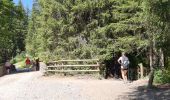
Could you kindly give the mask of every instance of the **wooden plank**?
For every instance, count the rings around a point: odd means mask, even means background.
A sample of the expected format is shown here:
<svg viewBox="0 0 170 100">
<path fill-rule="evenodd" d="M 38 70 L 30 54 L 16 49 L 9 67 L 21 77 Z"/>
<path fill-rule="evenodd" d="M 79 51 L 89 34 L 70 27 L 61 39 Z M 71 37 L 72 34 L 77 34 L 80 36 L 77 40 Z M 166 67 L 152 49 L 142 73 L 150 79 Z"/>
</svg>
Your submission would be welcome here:
<svg viewBox="0 0 170 100">
<path fill-rule="evenodd" d="M 57 65 L 55 66 L 46 66 L 49 68 L 53 68 L 66 67 L 99 67 L 99 65 Z"/>
<path fill-rule="evenodd" d="M 53 63 L 57 63 L 59 61 L 50 61 L 46 63 L 50 64 Z"/>
<path fill-rule="evenodd" d="M 57 60 L 60 62 L 70 62 L 83 61 L 99 61 L 99 59 L 78 59 L 76 60 Z"/>
<path fill-rule="evenodd" d="M 53 61 L 49 62 L 49 64 L 53 64 L 46 67 L 49 68 L 45 71 L 50 72 L 57 72 L 61 73 L 64 72 L 62 73 L 67 72 L 99 72 L 100 71 L 99 68 L 100 64 L 99 63 L 99 59 L 80 59 L 82 60 L 78 59 L 76 60 L 63 60 Z M 96 67 L 95 70 L 74 70 L 70 69 L 66 70 L 68 69 L 65 70 L 64 68 L 69 68 L 70 66 L 71 68 L 74 67 L 81 67 L 79 68 L 86 67 L 93 67 L 91 68 Z M 69 65 L 64 65 L 65 62 L 65 64 L 69 62 L 93 62 L 93 64 L 79 65 L 81 64 L 75 65 L 71 65 L 67 64 Z M 55 69 L 56 68 L 62 68 L 60 69 Z M 50 68 L 54 68 L 54 69 L 50 69 Z M 58 65 L 59 64 L 61 65 Z"/>
<path fill-rule="evenodd" d="M 46 70 L 49 72 L 99 72 L 99 70 Z"/>
<path fill-rule="evenodd" d="M 94 61 L 99 61 L 99 59 L 78 59 L 76 60 L 61 60 L 55 61 L 51 61 L 48 63 L 52 63 L 63 62 L 76 62 L 89 61 L 87 62 Z"/>
<path fill-rule="evenodd" d="M 143 64 L 141 63 L 139 64 L 138 64 L 140 68 L 140 78 L 143 78 L 144 76 L 144 71 Z"/>
</svg>

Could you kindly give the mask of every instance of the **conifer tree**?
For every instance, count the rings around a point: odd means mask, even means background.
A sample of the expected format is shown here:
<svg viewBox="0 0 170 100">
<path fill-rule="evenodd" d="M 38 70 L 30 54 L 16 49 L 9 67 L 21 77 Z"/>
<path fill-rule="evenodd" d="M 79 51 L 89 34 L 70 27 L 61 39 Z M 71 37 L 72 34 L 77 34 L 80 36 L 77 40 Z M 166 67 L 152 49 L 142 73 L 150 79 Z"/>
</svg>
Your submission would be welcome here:
<svg viewBox="0 0 170 100">
<path fill-rule="evenodd" d="M 6 61 L 6 60 L 11 58 L 11 57 L 16 55 L 18 49 L 19 52 L 24 50 L 24 39 L 25 39 L 24 35 L 26 34 L 27 28 L 27 20 L 25 18 L 27 17 L 24 17 L 25 15 L 23 6 L 19 5 L 20 6 L 15 6 L 13 2 L 10 0 L 1 0 L 0 3 L 0 56 L 0 62 L 2 62 Z"/>
<path fill-rule="evenodd" d="M 73 1 L 75 0 L 52 0 L 48 1 L 44 0 L 39 0 L 39 5 L 40 13 L 36 20 L 35 24 L 38 24 L 38 27 L 34 30 L 36 30 L 36 35 L 34 35 L 38 41 L 31 45 L 39 46 L 38 52 L 45 52 L 49 54 L 55 55 L 57 59 L 66 58 L 64 59 L 73 58 L 91 58 L 110 59 L 113 53 L 120 51 L 124 51 L 129 52 L 139 51 L 143 48 L 147 47 L 148 43 L 147 39 L 144 38 L 144 34 L 141 20 L 140 15 L 142 11 L 141 5 L 137 1 L 131 0 L 123 1 L 125 0 L 116 1 L 118 0 L 98 0 L 94 1 L 88 0 L 79 0 Z"/>
<path fill-rule="evenodd" d="M 167 51 L 168 49 L 168 48 L 163 46 L 167 45 L 167 42 L 169 42 L 170 24 L 169 18 L 170 16 L 170 9 L 169 11 L 170 5 L 170 0 L 164 0 L 166 1 L 160 0 L 161 1 L 150 0 L 146 0 L 143 2 L 144 10 L 145 22 L 148 36 L 149 38 L 150 43 L 149 44 L 150 62 L 150 69 L 151 71 L 149 77 L 148 86 L 149 88 L 153 86 L 153 82 L 154 76 L 155 68 L 163 67 L 164 65 L 164 51 Z M 165 58 L 169 56 L 170 55 L 166 55 Z"/>
</svg>

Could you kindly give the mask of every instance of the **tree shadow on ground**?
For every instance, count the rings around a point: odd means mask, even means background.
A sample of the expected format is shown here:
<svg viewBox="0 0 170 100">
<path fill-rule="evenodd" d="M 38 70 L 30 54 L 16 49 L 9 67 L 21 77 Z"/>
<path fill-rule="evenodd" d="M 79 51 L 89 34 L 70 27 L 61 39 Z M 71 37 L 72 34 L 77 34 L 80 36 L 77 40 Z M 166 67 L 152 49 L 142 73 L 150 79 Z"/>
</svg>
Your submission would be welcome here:
<svg viewBox="0 0 170 100">
<path fill-rule="evenodd" d="M 124 94 L 126 95 L 121 95 L 115 100 L 170 100 L 170 85 L 166 87 L 157 87 L 150 89 L 146 89 L 146 86 L 140 86 L 134 89 L 134 91 L 126 93 Z"/>
</svg>

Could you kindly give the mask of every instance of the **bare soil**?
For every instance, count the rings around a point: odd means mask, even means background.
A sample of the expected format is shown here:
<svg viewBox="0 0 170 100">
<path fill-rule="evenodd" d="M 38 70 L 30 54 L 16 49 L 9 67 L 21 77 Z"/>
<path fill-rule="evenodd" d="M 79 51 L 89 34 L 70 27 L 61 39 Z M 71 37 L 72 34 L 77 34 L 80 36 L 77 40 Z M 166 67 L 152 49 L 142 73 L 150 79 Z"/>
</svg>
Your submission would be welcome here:
<svg viewBox="0 0 170 100">
<path fill-rule="evenodd" d="M 158 89 L 150 90 L 146 90 L 145 87 L 147 80 L 141 80 L 125 84 L 124 82 L 120 80 L 110 79 L 107 80 L 103 79 L 101 80 L 93 78 L 83 77 L 63 77 L 49 76 L 51 77 L 44 76 L 39 72 L 22 72 L 24 73 L 19 73 L 7 75 L 6 76 L 0 77 L 0 100 L 139 100 L 159 100 L 160 97 L 161 99 L 162 100 L 167 100 L 169 99 L 170 91 L 169 89 L 163 89 L 165 90 Z"/>
</svg>

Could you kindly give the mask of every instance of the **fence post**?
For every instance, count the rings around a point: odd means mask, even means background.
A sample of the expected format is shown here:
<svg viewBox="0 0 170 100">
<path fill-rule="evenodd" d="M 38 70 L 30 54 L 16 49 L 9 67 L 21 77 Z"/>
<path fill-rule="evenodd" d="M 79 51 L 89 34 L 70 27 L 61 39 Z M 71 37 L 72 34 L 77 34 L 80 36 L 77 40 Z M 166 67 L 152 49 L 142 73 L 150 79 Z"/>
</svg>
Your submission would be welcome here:
<svg viewBox="0 0 170 100">
<path fill-rule="evenodd" d="M 41 72 L 43 76 L 48 75 L 48 71 L 46 71 L 47 69 L 47 64 L 43 62 L 39 62 L 40 66 L 40 72 Z"/>
<path fill-rule="evenodd" d="M 144 71 L 143 64 L 141 62 L 139 65 L 138 63 L 140 70 L 140 78 L 143 78 L 144 76 Z"/>
<path fill-rule="evenodd" d="M 64 65 L 63 67 L 64 63 L 63 62 L 61 63 L 62 67 L 62 71 L 64 76 L 66 76 L 66 73 L 64 71 Z"/>
<path fill-rule="evenodd" d="M 97 63 L 98 76 L 99 80 L 101 78 L 100 75 L 100 64 L 98 60 Z"/>
</svg>

